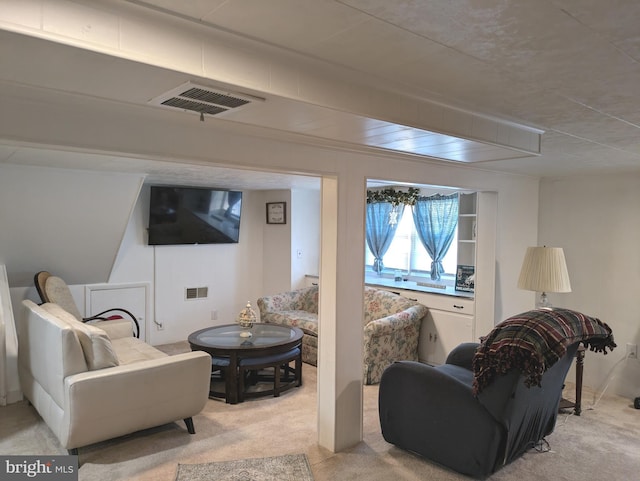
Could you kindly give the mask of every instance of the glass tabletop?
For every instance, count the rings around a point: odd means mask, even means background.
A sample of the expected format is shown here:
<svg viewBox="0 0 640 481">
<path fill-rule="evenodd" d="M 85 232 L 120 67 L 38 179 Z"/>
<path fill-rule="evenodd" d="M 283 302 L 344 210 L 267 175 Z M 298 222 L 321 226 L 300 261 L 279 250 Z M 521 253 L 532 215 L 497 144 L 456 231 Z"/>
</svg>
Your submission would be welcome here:
<svg viewBox="0 0 640 481">
<path fill-rule="evenodd" d="M 255 323 L 252 328 L 247 331 L 251 333 L 251 337 L 241 337 L 241 333 L 246 330 L 235 324 L 223 325 L 205 329 L 196 332 L 189 336 L 189 341 L 203 346 L 222 349 L 235 348 L 241 349 L 246 348 L 248 349 L 280 345 L 301 338 L 301 331 L 290 327 L 263 323 Z"/>
</svg>

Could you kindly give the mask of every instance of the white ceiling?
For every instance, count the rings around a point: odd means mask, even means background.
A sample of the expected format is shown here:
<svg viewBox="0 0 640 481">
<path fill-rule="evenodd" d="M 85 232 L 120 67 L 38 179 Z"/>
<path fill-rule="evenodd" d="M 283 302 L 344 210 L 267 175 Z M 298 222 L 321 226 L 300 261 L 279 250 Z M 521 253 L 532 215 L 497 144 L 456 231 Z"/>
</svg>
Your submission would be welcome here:
<svg viewBox="0 0 640 481">
<path fill-rule="evenodd" d="M 190 2 L 163 0 L 129 1 L 135 5 L 193 21 L 195 25 L 236 33 L 242 36 L 353 70 L 364 78 L 374 78 L 403 92 L 544 132 L 539 156 L 514 152 L 514 156 L 495 151 L 496 162 L 480 158 L 482 168 L 537 176 L 556 176 L 584 173 L 640 170 L 640 1 L 624 0 L 605 2 L 597 0 L 466 0 L 351 0 L 331 1 L 309 0 L 217 0 Z M 136 89 L 136 80 L 153 70 L 156 89 L 168 90 L 191 78 L 180 74 L 110 57 L 109 62 L 111 76 L 92 77 L 92 69 L 74 70 L 77 77 L 72 84 L 64 74 L 66 62 L 105 63 L 104 56 L 53 44 L 43 48 L 44 41 L 33 39 L 18 42 L 12 37 L 11 51 L 0 43 L 0 67 L 0 86 L 37 86 L 41 91 L 73 90 L 76 94 L 112 99 L 127 103 L 138 103 L 147 94 Z M 167 180 L 179 170 L 183 180 L 189 179 L 184 166 L 141 159 L 106 158 L 100 164 L 104 168 L 147 172 L 156 181 Z M 5 144 L 0 150 L 0 161 L 13 162 L 27 156 L 35 163 L 37 149 L 26 152 L 22 146 Z M 203 165 L 191 165 L 193 180 L 212 173 L 233 178 L 236 172 Z M 262 172 L 251 186 L 287 186 L 284 176 Z M 334 140 L 334 146 L 344 141 L 326 118 L 325 133 L 301 132 Z M 308 106 L 299 103 L 282 101 L 281 107 L 291 113 L 303 113 Z M 56 162 L 73 168 L 75 153 L 58 152 Z M 316 186 L 318 180 L 301 177 L 288 182 L 292 187 L 298 180 Z M 60 73 L 56 76 L 49 71 L 44 84 L 43 68 Z M 486 150 L 496 147 L 480 142 Z M 49 155 L 45 163 L 53 165 Z M 396 143 L 391 148 L 404 149 Z"/>
</svg>

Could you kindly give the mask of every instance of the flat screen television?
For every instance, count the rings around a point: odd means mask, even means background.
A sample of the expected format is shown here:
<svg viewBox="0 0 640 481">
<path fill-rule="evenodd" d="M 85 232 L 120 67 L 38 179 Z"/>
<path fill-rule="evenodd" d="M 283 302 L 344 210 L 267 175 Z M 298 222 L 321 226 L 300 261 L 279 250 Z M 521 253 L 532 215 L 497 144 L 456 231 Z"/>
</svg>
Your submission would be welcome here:
<svg viewBox="0 0 640 481">
<path fill-rule="evenodd" d="M 208 244 L 235 243 L 239 242 L 239 234 L 242 198 L 242 192 L 218 189 L 193 187 L 169 186 L 151 186 L 150 193 L 150 201 L 148 239 L 148 245 Z"/>
</svg>

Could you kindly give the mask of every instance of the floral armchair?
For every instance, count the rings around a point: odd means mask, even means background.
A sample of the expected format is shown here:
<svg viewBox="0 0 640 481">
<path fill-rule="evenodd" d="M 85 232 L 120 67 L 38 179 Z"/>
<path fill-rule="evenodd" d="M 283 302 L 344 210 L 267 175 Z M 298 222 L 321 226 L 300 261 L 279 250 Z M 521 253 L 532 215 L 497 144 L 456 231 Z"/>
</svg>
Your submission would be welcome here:
<svg viewBox="0 0 640 481">
<path fill-rule="evenodd" d="M 427 308 L 417 302 L 388 291 L 365 286 L 364 299 L 364 322 L 363 329 L 364 341 L 363 378 L 366 385 L 378 383 L 386 367 L 398 360 L 418 360 L 418 344 L 421 321 L 427 313 Z M 318 286 L 313 286 L 297 290 L 260 298 L 257 302 L 260 312 L 261 322 L 266 322 L 297 327 L 303 331 L 302 349 L 303 361 L 317 366 L 318 330 Z"/>
<path fill-rule="evenodd" d="M 374 384 L 380 382 L 383 371 L 393 362 L 401 360 L 411 360 L 418 361 L 418 342 L 422 318 L 426 316 L 428 311 L 427 307 L 415 301 L 385 290 L 365 286 L 364 299 L 364 376 L 365 384 Z"/>
<path fill-rule="evenodd" d="M 261 322 L 271 323 L 300 328 L 303 332 L 302 347 L 302 361 L 312 365 L 317 365 L 318 327 L 318 285 L 260 298 L 256 301 L 259 309 Z"/>
</svg>

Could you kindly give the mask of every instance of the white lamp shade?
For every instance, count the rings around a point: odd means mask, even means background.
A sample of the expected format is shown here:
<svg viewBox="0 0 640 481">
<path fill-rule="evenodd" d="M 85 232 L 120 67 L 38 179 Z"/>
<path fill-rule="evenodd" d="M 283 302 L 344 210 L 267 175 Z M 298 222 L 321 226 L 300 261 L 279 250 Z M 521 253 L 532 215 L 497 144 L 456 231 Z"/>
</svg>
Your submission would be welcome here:
<svg viewBox="0 0 640 481">
<path fill-rule="evenodd" d="M 555 247 L 548 247 L 528 247 L 524 259 L 518 282 L 518 288 L 528 290 L 539 292 L 571 292 L 571 287 L 564 254 L 563 249 Z"/>
</svg>

